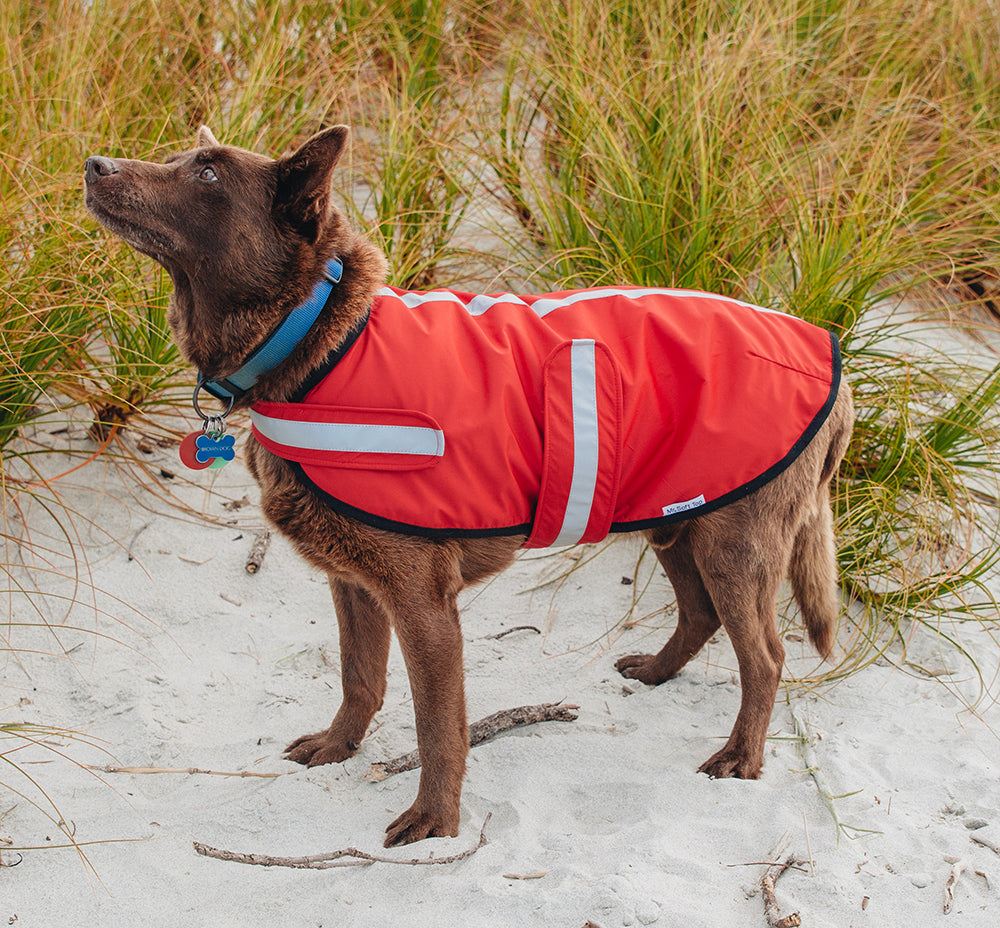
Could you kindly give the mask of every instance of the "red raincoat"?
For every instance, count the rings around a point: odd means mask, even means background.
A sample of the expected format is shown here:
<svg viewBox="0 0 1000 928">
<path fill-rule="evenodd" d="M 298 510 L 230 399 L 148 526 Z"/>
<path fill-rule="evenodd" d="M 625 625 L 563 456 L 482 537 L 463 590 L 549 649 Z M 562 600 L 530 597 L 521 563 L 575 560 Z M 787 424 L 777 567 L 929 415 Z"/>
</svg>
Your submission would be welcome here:
<svg viewBox="0 0 1000 928">
<path fill-rule="evenodd" d="M 633 531 L 706 513 L 746 494 L 775 477 L 797 457 L 828 416 L 839 387 L 840 359 L 836 336 L 794 317 L 707 293 L 663 289 L 607 288 L 529 296 L 486 296 L 444 291 L 417 293 L 383 287 L 374 300 L 369 319 L 352 344 L 308 384 L 297 403 L 257 402 L 251 412 L 255 437 L 268 450 L 295 463 L 301 475 L 330 506 L 370 525 L 433 538 L 528 534 L 527 547 L 600 540 L 610 532 Z"/>
</svg>

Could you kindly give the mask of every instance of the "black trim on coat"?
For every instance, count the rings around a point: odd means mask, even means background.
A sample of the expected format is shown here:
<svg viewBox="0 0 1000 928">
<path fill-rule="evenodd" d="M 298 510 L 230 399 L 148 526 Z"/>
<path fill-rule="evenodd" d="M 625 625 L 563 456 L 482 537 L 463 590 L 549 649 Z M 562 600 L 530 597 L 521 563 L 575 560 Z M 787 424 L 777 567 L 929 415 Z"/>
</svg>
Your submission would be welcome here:
<svg viewBox="0 0 1000 928">
<path fill-rule="evenodd" d="M 528 524 L 488 529 L 437 528 L 416 526 L 400 522 L 362 510 L 338 499 L 316 484 L 308 475 L 301 464 L 285 459 L 298 478 L 307 486 L 326 504 L 339 513 L 376 528 L 401 534 L 442 540 L 454 538 L 479 538 L 524 535 L 529 535 L 532 524 Z"/>
<path fill-rule="evenodd" d="M 842 365 L 839 341 L 834 333 L 830 332 L 832 358 L 831 363 L 831 384 L 828 396 L 810 423 L 784 457 L 754 479 L 715 499 L 693 508 L 665 516 L 633 521 L 612 523 L 608 534 L 629 533 L 690 520 L 717 510 L 746 496 L 775 479 L 795 461 L 814 438 L 829 416 L 838 396 L 842 374 Z M 400 522 L 362 510 L 338 499 L 317 485 L 306 473 L 301 464 L 289 461 L 297 477 L 325 503 L 339 513 L 376 528 L 404 535 L 435 539 L 505 537 L 520 535 L 530 536 L 532 524 L 526 524 L 490 529 L 433 528 L 417 526 Z M 363 330 L 363 325 L 336 353 L 336 358 L 324 365 L 319 379 L 326 374 L 347 351 Z M 313 387 L 309 385 L 300 391 L 299 401 Z M 319 382 L 314 376 L 309 379 L 312 385 Z"/>
<path fill-rule="evenodd" d="M 711 501 L 693 508 L 669 515 L 650 519 L 612 523 L 608 533 L 627 533 L 685 521 L 719 509 L 746 496 L 775 479 L 795 461 L 810 443 L 829 416 L 838 396 L 842 373 L 841 355 L 839 341 L 834 333 L 830 331 L 832 357 L 831 364 L 831 387 L 827 399 L 803 433 L 784 457 L 751 481 Z"/>
</svg>

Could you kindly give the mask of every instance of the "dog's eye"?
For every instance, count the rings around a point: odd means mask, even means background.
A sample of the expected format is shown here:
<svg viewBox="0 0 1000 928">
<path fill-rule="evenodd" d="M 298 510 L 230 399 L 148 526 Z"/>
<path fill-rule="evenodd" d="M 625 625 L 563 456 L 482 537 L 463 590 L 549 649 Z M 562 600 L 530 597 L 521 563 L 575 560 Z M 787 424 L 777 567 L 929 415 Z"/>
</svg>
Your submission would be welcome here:
<svg viewBox="0 0 1000 928">
<path fill-rule="evenodd" d="M 218 180 L 218 178 L 214 170 L 211 166 L 205 166 L 198 175 L 202 181 L 209 182 L 214 182 Z"/>
</svg>

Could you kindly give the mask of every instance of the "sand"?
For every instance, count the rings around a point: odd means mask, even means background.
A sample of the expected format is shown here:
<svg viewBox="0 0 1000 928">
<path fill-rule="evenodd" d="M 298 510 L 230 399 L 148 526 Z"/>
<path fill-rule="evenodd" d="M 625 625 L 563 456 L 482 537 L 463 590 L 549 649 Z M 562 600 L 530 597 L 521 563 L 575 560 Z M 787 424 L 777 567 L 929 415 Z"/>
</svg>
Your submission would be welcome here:
<svg viewBox="0 0 1000 928">
<path fill-rule="evenodd" d="M 780 689 L 760 781 L 713 781 L 696 771 L 731 729 L 740 695 L 735 659 L 722 634 L 674 680 L 656 689 L 621 678 L 612 667 L 617 655 L 660 648 L 672 623 L 670 586 L 648 557 L 633 579 L 638 546 L 628 541 L 610 545 L 556 585 L 538 586 L 567 571 L 580 551 L 527 552 L 508 572 L 461 596 L 470 720 L 516 706 L 562 701 L 580 706 L 577 721 L 544 723 L 509 732 L 472 750 L 463 794 L 461 835 L 383 851 L 383 828 L 415 797 L 417 770 L 370 782 L 370 766 L 416 747 L 412 706 L 399 649 L 393 645 L 386 702 L 356 758 L 308 771 L 281 759 L 290 739 L 326 726 L 340 703 L 336 621 L 325 580 L 275 537 L 255 576 L 243 567 L 261 522 L 255 487 L 241 464 L 159 481 L 205 520 L 170 507 L 101 458 L 56 483 L 70 517 L 80 583 L 59 578 L 75 571 L 40 501 L 26 510 L 37 583 L 47 594 L 11 598 L 12 622 L 61 622 L 59 629 L 5 627 L 4 689 L 4 719 L 55 726 L 78 733 L 7 754 L 55 803 L 82 849 L 62 848 L 66 837 L 27 800 L 46 800 L 10 767 L 0 769 L 0 841 L 34 849 L 15 852 L 0 844 L 0 881 L 0 922 L 24 928 L 47 926 L 563 926 L 764 926 L 764 900 L 756 890 L 772 850 L 787 833 L 787 852 L 805 862 L 776 882 L 779 914 L 798 913 L 807 927 L 997 925 L 1000 914 L 1000 718 L 996 640 L 973 622 L 948 628 L 978 661 L 982 682 L 953 650 L 940 650 L 935 637 L 914 629 L 905 667 L 884 659 L 834 686 Z M 199 856 L 193 841 L 240 854 L 303 856 L 354 848 L 400 861 L 456 855 L 476 846 L 485 823 L 485 846 L 458 862 L 429 866 L 377 862 L 323 870 L 268 868 Z M 786 639 L 789 672 L 806 675 L 818 662 L 793 628 Z M 59 448 L 92 449 L 79 425 L 35 440 Z M 276 774 L 240 777 L 202 773 L 102 772 L 87 765 Z M 155 466 L 178 470 L 172 448 L 139 454 Z M 637 588 L 645 588 L 632 628 L 621 627 Z M 50 475 L 68 466 L 64 455 L 37 459 Z M 947 915 L 945 886 L 953 869 L 961 869 Z"/>
</svg>

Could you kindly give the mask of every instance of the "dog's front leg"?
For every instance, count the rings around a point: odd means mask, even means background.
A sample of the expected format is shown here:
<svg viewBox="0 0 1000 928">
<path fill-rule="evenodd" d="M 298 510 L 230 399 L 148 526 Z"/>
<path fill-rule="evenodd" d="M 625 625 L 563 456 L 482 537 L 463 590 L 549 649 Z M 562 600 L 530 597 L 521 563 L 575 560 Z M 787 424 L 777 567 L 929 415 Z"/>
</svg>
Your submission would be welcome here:
<svg viewBox="0 0 1000 928">
<path fill-rule="evenodd" d="M 417 797 L 412 806 L 388 826 L 385 846 L 405 844 L 433 836 L 454 836 L 458 834 L 460 797 L 469 744 L 464 693 L 464 677 L 461 633 L 456 599 L 459 583 L 420 583 L 420 578 L 412 577 L 405 593 L 396 600 L 394 611 L 396 632 L 407 669 L 414 703 L 417 737 L 421 768 Z"/>
<path fill-rule="evenodd" d="M 310 766 L 342 761 L 356 752 L 374 715 L 381 707 L 386 688 L 386 673 L 390 640 L 390 619 L 384 608 L 363 588 L 330 575 L 330 585 L 336 609 L 339 630 L 343 702 L 329 729 L 299 738 L 287 747 L 286 754 L 290 760 Z"/>
</svg>

